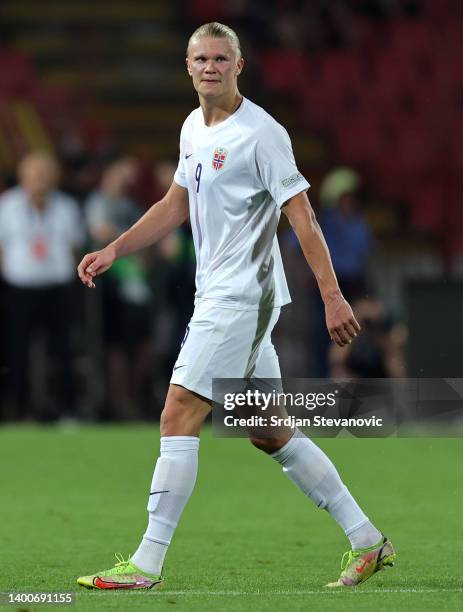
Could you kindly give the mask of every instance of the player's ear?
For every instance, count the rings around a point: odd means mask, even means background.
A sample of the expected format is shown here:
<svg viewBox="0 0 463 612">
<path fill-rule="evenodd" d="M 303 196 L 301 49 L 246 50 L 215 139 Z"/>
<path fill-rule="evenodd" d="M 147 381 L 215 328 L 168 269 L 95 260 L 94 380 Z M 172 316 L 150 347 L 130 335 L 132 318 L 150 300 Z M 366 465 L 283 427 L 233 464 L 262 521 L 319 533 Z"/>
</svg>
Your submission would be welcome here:
<svg viewBox="0 0 463 612">
<path fill-rule="evenodd" d="M 186 65 L 187 69 L 189 75 L 192 76 L 192 73 L 190 65 L 190 61 L 188 57 L 187 57 L 185 61 L 186 61 Z"/>
<path fill-rule="evenodd" d="M 244 58 L 240 58 L 240 59 L 237 63 L 235 71 L 235 75 L 237 76 L 240 75 L 243 69 L 245 63 Z"/>
</svg>

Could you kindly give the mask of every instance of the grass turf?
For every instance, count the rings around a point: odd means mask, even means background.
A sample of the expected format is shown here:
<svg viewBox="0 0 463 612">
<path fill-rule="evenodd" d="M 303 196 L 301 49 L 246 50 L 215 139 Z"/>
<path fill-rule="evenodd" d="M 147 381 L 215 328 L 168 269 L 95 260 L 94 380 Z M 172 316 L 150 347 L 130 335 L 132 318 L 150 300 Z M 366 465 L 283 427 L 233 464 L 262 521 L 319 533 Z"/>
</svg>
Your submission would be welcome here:
<svg viewBox="0 0 463 612">
<path fill-rule="evenodd" d="M 132 552 L 145 528 L 147 492 L 158 447 L 158 433 L 154 426 L 85 427 L 72 429 L 4 426 L 0 431 L 1 526 L 0 537 L 2 564 L 0 591 L 71 591 L 77 593 L 76 611 L 113 610 L 343 610 L 462 610 L 463 592 L 459 560 L 462 494 L 461 485 L 462 439 L 339 439 L 318 441 L 338 467 L 346 483 L 375 523 L 390 535 L 399 554 L 396 568 L 382 572 L 358 589 L 331 592 L 321 586 L 338 577 L 340 556 L 347 547 L 344 535 L 325 512 L 318 510 L 284 477 L 278 465 L 252 448 L 246 440 L 215 439 L 207 428 L 203 433 L 200 451 L 200 468 L 197 486 L 183 516 L 167 558 L 165 569 L 166 580 L 162 591 L 130 592 L 87 591 L 76 586 L 75 577 L 113 565 L 113 551 Z M 21 605 L 17 610 L 36 610 L 38 605 Z"/>
</svg>

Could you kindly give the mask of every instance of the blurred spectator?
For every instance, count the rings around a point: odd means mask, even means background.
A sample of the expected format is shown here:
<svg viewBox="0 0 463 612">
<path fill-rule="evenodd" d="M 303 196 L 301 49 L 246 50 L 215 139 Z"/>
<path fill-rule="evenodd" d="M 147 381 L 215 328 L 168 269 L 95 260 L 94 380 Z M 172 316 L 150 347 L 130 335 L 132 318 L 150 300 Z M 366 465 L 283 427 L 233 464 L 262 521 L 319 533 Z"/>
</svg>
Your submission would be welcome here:
<svg viewBox="0 0 463 612">
<path fill-rule="evenodd" d="M 1 276 L 0 277 L 0 418 L 1 420 L 3 399 L 6 395 L 8 384 L 8 359 L 9 341 L 7 320 L 8 318 L 8 306 L 7 301 L 8 295 L 7 288 Z"/>
<path fill-rule="evenodd" d="M 296 11 L 292 12 L 288 11 L 289 12 L 282 12 L 279 18 L 273 22 L 273 27 L 275 31 L 275 37 L 280 47 L 287 49 L 294 49 L 303 50 L 307 42 L 306 35 L 306 29 L 304 20 L 301 20 L 300 13 Z"/>
<path fill-rule="evenodd" d="M 360 297 L 364 297 L 367 291 L 367 263 L 374 249 L 374 241 L 370 230 L 359 211 L 357 194 L 361 180 L 356 173 L 348 168 L 339 168 L 327 174 L 321 186 L 320 197 L 323 208 L 319 218 L 319 222 L 324 234 L 331 256 L 340 287 L 346 299 L 350 302 Z M 324 306 L 315 287 L 312 298 L 314 304 L 313 333 L 313 349 L 315 353 L 314 368 L 314 377 L 324 377 L 328 375 L 327 356 L 330 345 L 330 339 L 326 330 Z"/>
<path fill-rule="evenodd" d="M 342 348 L 331 346 L 329 354 L 330 376 L 336 378 L 394 378 L 406 376 L 404 349 L 407 336 L 407 329 L 403 324 L 391 322 L 386 315 L 383 303 L 377 299 L 368 298 L 360 300 L 353 304 L 354 313 L 362 328 L 362 332 L 352 345 Z"/>
<path fill-rule="evenodd" d="M 85 213 L 92 241 L 96 248 L 101 248 L 138 220 L 141 212 L 139 208 L 130 197 L 130 191 L 135 186 L 138 176 L 138 164 L 135 159 L 127 157 L 118 160 L 108 165 L 104 170 L 99 188 L 90 195 L 85 205 Z"/>
<path fill-rule="evenodd" d="M 102 319 L 108 390 L 109 411 L 112 418 L 125 419 L 141 416 L 140 409 L 148 384 L 152 358 L 152 294 L 148 283 L 149 265 L 146 253 L 128 256 L 117 260 L 109 271 L 97 283 L 102 289 Z M 100 187 L 89 196 L 85 206 L 85 214 L 94 249 L 100 249 L 114 239 L 136 222 L 141 215 L 141 211 L 129 195 L 138 178 L 138 164 L 135 159 L 127 157 L 111 163 L 103 172 Z"/>
<path fill-rule="evenodd" d="M 56 189 L 59 178 L 59 169 L 57 161 L 46 153 L 36 152 L 28 155 L 20 162 L 18 170 L 19 185 L 5 192 L 0 199 L 0 240 L 1 272 L 7 288 L 8 302 L 7 320 L 10 337 L 9 359 L 11 390 L 14 416 L 21 419 L 30 417 L 41 398 L 35 398 L 31 403 L 29 387 L 32 369 L 29 362 L 36 334 L 41 329 L 46 332 L 48 357 L 54 357 L 56 369 L 60 371 L 59 390 L 60 406 L 54 409 L 54 416 L 73 416 L 75 400 L 71 340 L 71 327 L 73 320 L 73 301 L 71 297 L 71 287 L 75 272 L 75 250 L 83 244 L 84 232 L 77 203 L 73 199 Z"/>
<path fill-rule="evenodd" d="M 161 199 L 167 192 L 170 189 L 177 166 L 177 160 L 167 160 L 156 163 L 153 169 L 153 177 L 154 197 L 154 201 Z"/>
<path fill-rule="evenodd" d="M 161 261 L 156 270 L 156 283 L 158 287 L 158 292 L 164 302 L 163 306 L 169 312 L 169 332 L 165 340 L 165 351 L 164 376 L 168 380 L 175 362 L 181 342 L 184 336 L 186 327 L 191 317 L 195 290 L 195 276 L 196 262 L 190 223 L 187 222 L 158 243 L 157 248 Z M 167 161 L 155 165 L 154 174 L 155 191 L 159 194 L 159 198 L 163 197 L 171 185 L 177 164 L 171 161 Z"/>
<path fill-rule="evenodd" d="M 338 168 L 327 175 L 322 183 L 320 197 L 323 209 L 319 217 L 319 222 L 330 250 L 332 261 L 343 293 L 347 300 L 351 301 L 365 293 L 367 281 L 366 275 L 368 260 L 374 249 L 374 242 L 371 231 L 359 210 L 358 191 L 360 183 L 360 178 L 355 172 L 347 168 Z"/>
</svg>

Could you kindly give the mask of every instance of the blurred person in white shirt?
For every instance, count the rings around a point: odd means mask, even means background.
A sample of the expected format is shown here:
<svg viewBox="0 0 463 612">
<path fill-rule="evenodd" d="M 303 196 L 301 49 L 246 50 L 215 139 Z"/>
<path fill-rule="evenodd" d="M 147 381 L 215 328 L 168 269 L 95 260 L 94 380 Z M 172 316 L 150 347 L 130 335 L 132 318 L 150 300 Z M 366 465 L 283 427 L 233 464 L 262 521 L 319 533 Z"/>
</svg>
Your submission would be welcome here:
<svg viewBox="0 0 463 612">
<path fill-rule="evenodd" d="M 40 329 L 46 333 L 47 346 L 60 371 L 59 388 L 60 404 L 54 410 L 54 416 L 73 416 L 75 402 L 72 365 L 71 328 L 73 320 L 73 302 L 70 298 L 76 254 L 84 240 L 84 229 L 78 205 L 71 197 L 57 190 L 60 174 L 58 162 L 50 155 L 44 152 L 32 152 L 24 157 L 18 167 L 19 184 L 3 193 L 0 199 L 0 258 L 1 274 L 6 284 L 8 299 L 7 321 L 11 339 L 9 355 L 10 384 L 15 416 L 20 419 L 31 416 L 32 408 L 29 395 L 30 369 L 30 351 L 36 334 Z"/>
</svg>

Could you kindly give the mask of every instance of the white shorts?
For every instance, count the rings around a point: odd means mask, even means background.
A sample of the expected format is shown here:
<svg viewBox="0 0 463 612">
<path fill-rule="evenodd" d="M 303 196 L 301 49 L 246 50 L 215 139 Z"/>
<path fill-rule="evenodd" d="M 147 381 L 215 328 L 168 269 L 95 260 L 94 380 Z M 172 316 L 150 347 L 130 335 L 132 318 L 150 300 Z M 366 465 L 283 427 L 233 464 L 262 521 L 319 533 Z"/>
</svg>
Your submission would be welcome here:
<svg viewBox="0 0 463 612">
<path fill-rule="evenodd" d="M 271 333 L 279 317 L 280 308 L 243 311 L 220 307 L 203 301 L 198 303 L 186 331 L 179 355 L 175 364 L 170 382 L 184 387 L 208 399 L 212 399 L 212 378 L 281 378 L 278 356 L 271 341 Z"/>
</svg>

